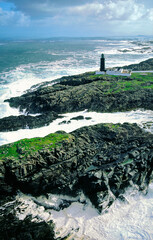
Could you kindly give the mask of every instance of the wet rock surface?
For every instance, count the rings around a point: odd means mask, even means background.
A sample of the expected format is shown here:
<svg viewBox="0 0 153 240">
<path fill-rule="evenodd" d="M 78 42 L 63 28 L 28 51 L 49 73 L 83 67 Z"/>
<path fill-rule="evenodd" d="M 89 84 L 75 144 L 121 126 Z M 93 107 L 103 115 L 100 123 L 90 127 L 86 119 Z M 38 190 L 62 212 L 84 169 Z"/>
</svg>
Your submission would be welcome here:
<svg viewBox="0 0 153 240">
<path fill-rule="evenodd" d="M 147 192 L 147 187 L 153 176 L 152 170 L 153 158 L 153 134 L 143 132 L 136 124 L 131 124 L 126 123 L 122 125 L 120 124 L 115 125 L 111 124 L 99 124 L 94 126 L 81 128 L 71 133 L 71 138 L 62 142 L 60 146 L 56 146 L 52 150 L 46 149 L 35 152 L 22 161 L 22 145 L 20 151 L 17 149 L 19 155 L 19 159 L 8 158 L 1 160 L 1 177 L 0 190 L 2 195 L 7 195 L 19 189 L 23 192 L 27 193 L 31 193 L 36 195 L 48 192 L 56 193 L 77 194 L 77 191 L 82 190 L 88 196 L 91 201 L 100 211 L 108 207 L 116 198 L 121 196 L 124 192 L 126 187 L 130 186 L 135 187 L 142 191 Z M 7 144 L 5 148 L 10 147 Z"/>
<path fill-rule="evenodd" d="M 141 62 L 138 64 L 133 64 L 126 66 L 125 66 L 122 68 L 129 69 L 130 69 L 134 71 L 142 71 L 153 70 L 153 59 L 152 58 Z"/>
<path fill-rule="evenodd" d="M 137 108 L 153 109 L 152 103 L 153 99 L 153 91 L 150 89 L 138 89 L 134 90 L 132 89 L 128 91 L 118 92 L 111 93 L 111 89 L 111 85 L 104 85 L 101 79 L 99 83 L 94 81 L 90 84 L 86 84 L 75 87 L 66 87 L 61 90 L 57 91 L 53 88 L 57 89 L 57 85 L 51 87 L 47 87 L 39 90 L 35 92 L 25 94 L 21 97 L 11 98 L 9 101 L 11 107 L 19 107 L 21 111 L 25 108 L 28 113 L 41 113 L 52 112 L 61 113 L 81 111 L 87 109 L 90 111 L 106 112 L 121 111 L 129 110 Z M 110 84 L 116 84 L 113 79 Z M 60 83 L 58 86 L 61 89 Z"/>
<path fill-rule="evenodd" d="M 129 77 L 96 75 L 92 72 L 73 76 L 62 77 L 61 79 L 57 79 L 53 86 L 49 86 L 45 83 L 31 91 L 30 90 L 25 94 L 19 97 L 14 97 L 5 101 L 9 102 L 11 107 L 19 108 L 21 112 L 25 110 L 27 116 L 22 115 L 20 116 L 11 116 L 6 118 L 0 119 L 0 131 L 8 131 L 17 130 L 23 128 L 36 128 L 47 125 L 57 118 L 59 114 L 70 112 L 82 111 L 87 108 L 90 111 L 105 112 L 126 111 L 141 108 L 153 110 L 152 101 L 153 103 L 152 79 L 150 75 L 150 80 L 141 78 Z M 153 58 L 137 64 L 124 67 L 136 70 L 148 70 L 153 69 Z M 41 116 L 30 116 L 30 114 L 35 114 L 40 112 Z"/>
<path fill-rule="evenodd" d="M 12 116 L 6 117 L 2 119 L 0 119 L 0 132 L 11 131 L 15 131 L 21 129 L 30 129 L 37 128 L 49 125 L 52 121 L 58 118 L 63 118 L 57 115 L 59 114 L 52 112 L 46 112 L 45 114 L 41 114 L 38 116 L 22 115 L 16 116 Z"/>
<path fill-rule="evenodd" d="M 19 220 L 16 215 L 15 208 L 16 206 L 17 208 L 19 203 L 16 200 L 12 199 L 12 201 L 8 203 L 3 203 L 0 208 L 0 230 L 1 228 L 0 239 L 3 240 L 44 240 L 42 239 L 50 240 L 54 240 L 55 238 L 54 229 L 54 225 L 52 221 L 51 221 L 47 223 L 44 221 L 40 221 L 36 222 L 32 221 L 32 217 L 29 215 L 23 220 Z"/>
<path fill-rule="evenodd" d="M 20 116 L 16 117 L 12 116 L 6 118 L 0 119 L 0 131 L 10 131 L 28 127 L 29 128 L 37 128 L 48 124 L 58 117 L 58 113 L 59 114 L 70 112 L 82 111 L 87 108 L 90 111 L 105 112 L 124 111 L 141 108 L 153 110 L 153 91 L 150 89 L 140 89 L 107 94 L 108 89 L 106 85 L 105 88 L 102 83 L 94 82 L 94 80 L 91 84 L 87 84 L 83 86 L 71 87 L 67 87 L 66 89 L 55 92 L 54 89 L 58 86 L 47 87 L 38 91 L 26 94 L 21 97 L 17 98 L 12 98 L 8 101 L 10 102 L 10 106 L 20 108 L 21 112 L 24 108 L 29 114 L 41 113 L 41 115 L 36 117 L 26 116 Z M 115 84 L 112 80 L 111 84 Z"/>
<path fill-rule="evenodd" d="M 44 194 L 48 192 L 72 195 L 76 195 L 82 190 L 100 212 L 106 210 L 113 202 L 117 197 L 124 200 L 123 193 L 127 187 L 131 187 L 141 191 L 147 193 L 148 185 L 153 179 L 153 135 L 142 130 L 135 124 L 101 124 L 89 127 L 85 127 L 77 130 L 71 133 L 71 138 L 64 140 L 58 145 L 51 149 L 46 146 L 42 149 L 35 152 L 24 157 L 25 151 L 22 145 L 18 144 L 16 151 L 18 157 L 13 156 L 0 159 L 0 227 L 1 231 L 0 236 L 1 240 L 19 240 L 54 239 L 53 222 L 32 222 L 30 215 L 23 220 L 19 220 L 15 214 L 14 209 L 17 205 L 12 196 L 19 190 L 25 193 L 30 193 L 34 195 Z M 0 119 L 0 131 L 6 131 L 17 130 L 23 128 L 35 128 L 47 125 L 57 117 L 59 113 L 78 111 L 86 109 L 93 111 L 107 112 L 128 110 L 138 108 L 143 108 L 152 110 L 153 93 L 151 89 L 145 89 L 139 88 L 131 90 L 118 92 L 111 92 L 111 84 L 115 86 L 114 78 L 98 76 L 92 78 L 93 73 L 86 73 L 88 74 L 61 78 L 57 84 L 49 87 L 43 85 L 35 91 L 30 91 L 22 96 L 8 100 L 11 107 L 19 107 L 21 111 L 26 110 L 27 115 L 16 116 L 11 116 L 7 118 Z M 137 66 L 129 66 L 130 69 L 137 70 L 149 70 L 149 63 L 152 67 L 152 60 L 149 60 Z M 70 205 L 72 201 L 67 201 L 63 200 L 59 208 L 64 208 Z M 12 198 L 12 205 L 6 205 L 10 198 Z M 10 145 L 5 145 L 5 150 L 9 151 Z M 38 116 L 29 116 L 34 113 L 42 114 Z M 71 119 L 72 121 L 82 119 L 81 115 L 78 119 Z M 130 81 L 130 79 L 123 78 L 124 81 Z M 0 153 L 3 153 L 4 149 L 0 148 Z M 115 78 L 115 81 L 120 81 L 120 78 Z M 103 81 L 107 82 L 110 84 L 103 84 Z"/>
</svg>

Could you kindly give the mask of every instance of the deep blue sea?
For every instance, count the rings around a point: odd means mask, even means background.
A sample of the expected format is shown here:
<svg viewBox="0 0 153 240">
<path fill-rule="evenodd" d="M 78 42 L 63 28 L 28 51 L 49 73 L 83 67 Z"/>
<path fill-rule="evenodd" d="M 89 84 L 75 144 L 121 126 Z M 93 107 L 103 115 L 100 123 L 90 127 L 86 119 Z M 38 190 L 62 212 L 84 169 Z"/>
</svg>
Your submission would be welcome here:
<svg viewBox="0 0 153 240">
<path fill-rule="evenodd" d="M 104 52 L 106 60 L 106 67 L 110 67 L 121 66 L 139 62 L 153 57 L 153 39 L 148 38 L 122 39 L 102 39 L 98 38 L 90 39 L 71 39 L 58 38 L 58 39 L 18 41 L 0 41 L 0 118 L 7 116 L 21 114 L 18 109 L 13 109 L 3 100 L 15 96 L 19 96 L 34 85 L 44 82 L 48 82 L 63 76 L 73 75 L 89 71 L 94 71 L 99 69 L 100 55 Z M 56 225 L 57 236 L 66 236 L 69 232 L 73 235 L 68 239 L 109 240 L 153 240 L 153 184 L 151 184 L 147 195 L 145 196 L 134 190 L 129 189 L 125 196 L 128 202 L 122 203 L 117 200 L 105 214 L 99 215 L 89 201 L 86 205 L 75 202 L 68 208 L 59 212 L 54 211 L 50 212 L 46 211 L 43 207 L 36 206 L 31 196 L 24 195 L 20 194 L 18 197 L 21 202 L 22 213 L 18 214 L 21 220 L 28 214 L 32 214 L 34 219 L 37 216 L 46 221 L 53 219 Z M 64 130 L 69 132 L 82 126 L 91 125 L 102 122 L 137 122 L 142 128 L 146 122 L 153 122 L 153 111 L 138 110 L 122 113 L 104 113 L 88 113 L 85 109 L 81 114 L 85 116 L 91 117 L 91 121 L 73 121 L 73 124 L 63 126 Z M 0 144 L 11 142 L 26 137 L 38 136 L 43 136 L 55 131 L 62 127 L 59 123 L 60 119 L 53 122 L 50 126 L 32 130 L 26 129 L 13 132 L 0 133 Z M 61 196 L 51 196 L 49 200 L 44 197 L 40 196 L 39 201 L 50 201 L 50 204 L 56 203 Z M 80 113 L 64 114 L 64 120 L 68 121 L 73 116 L 79 115 Z M 146 129 L 153 132 L 153 129 Z"/>
</svg>

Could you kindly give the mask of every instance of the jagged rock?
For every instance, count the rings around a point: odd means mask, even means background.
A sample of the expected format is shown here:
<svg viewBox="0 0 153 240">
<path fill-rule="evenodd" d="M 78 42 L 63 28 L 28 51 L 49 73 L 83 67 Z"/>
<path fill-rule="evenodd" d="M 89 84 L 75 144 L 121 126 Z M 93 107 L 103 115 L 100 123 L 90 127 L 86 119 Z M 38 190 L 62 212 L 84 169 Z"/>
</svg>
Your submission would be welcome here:
<svg viewBox="0 0 153 240">
<path fill-rule="evenodd" d="M 80 115 L 81 116 L 74 117 L 69 120 L 83 120 L 84 118 L 84 116 Z"/>
<path fill-rule="evenodd" d="M 49 125 L 52 121 L 58 118 L 62 118 L 56 113 L 52 112 L 47 112 L 44 114 L 42 114 L 38 116 L 23 115 L 15 116 L 11 116 L 0 119 L 0 132 L 9 131 L 15 131 L 19 129 L 24 129 L 29 128 L 29 129 L 41 127 L 45 125 Z"/>
<path fill-rule="evenodd" d="M 47 223 L 43 221 L 36 222 L 30 221 L 32 220 L 32 216 L 28 216 L 23 220 L 19 220 L 15 215 L 14 207 L 18 205 L 16 201 L 12 201 L 12 204 L 2 206 L 0 212 L 0 230 L 1 228 L 0 239 L 3 240 L 44 240 L 42 239 L 50 240 L 54 240 L 55 238 L 54 229 L 54 225 L 52 221 L 51 221 Z"/>
<path fill-rule="evenodd" d="M 128 69 L 132 69 L 134 71 L 142 71 L 153 70 L 153 58 L 140 62 L 139 64 L 133 64 L 126 66 L 125 66 L 122 68 Z"/>
<path fill-rule="evenodd" d="M 115 198 L 119 197 L 123 194 L 126 187 L 130 186 L 135 187 L 142 191 L 146 191 L 148 184 L 152 180 L 153 150 L 153 135 L 142 130 L 135 124 L 130 124 L 126 123 L 122 125 L 120 124 L 115 125 L 111 124 L 99 124 L 94 126 L 84 127 L 73 132 L 57 146 L 56 145 L 52 148 L 38 150 L 33 153 L 29 154 L 27 158 L 20 159 L 19 142 L 18 145 L 16 159 L 7 157 L 1 161 L 1 178 L 3 183 L 0 184 L 0 190 L 4 193 L 8 194 L 8 191 L 4 185 L 13 191 L 17 189 L 27 193 L 38 194 L 49 192 L 64 193 L 68 194 L 77 193 L 78 190 L 82 189 L 92 202 L 100 211 L 111 204 Z M 0 149 L 4 152 L 3 145 Z M 7 149 L 7 144 L 5 147 L 5 152 Z M 8 148 L 12 146 L 9 144 Z"/>
<path fill-rule="evenodd" d="M 57 80 L 57 83 L 52 86 L 47 86 L 43 85 L 34 91 L 30 91 L 19 97 L 14 97 L 5 101 L 9 102 L 11 107 L 19 108 L 21 112 L 26 110 L 27 116 L 22 115 L 20 116 L 11 116 L 6 118 L 0 119 L 0 131 L 8 131 L 17 130 L 23 128 L 37 128 L 48 124 L 58 117 L 58 114 L 70 112 L 83 111 L 81 110 L 87 109 L 90 111 L 105 112 L 124 111 L 142 108 L 153 110 L 152 74 L 150 78 L 144 79 L 144 76 L 139 76 L 140 78 L 134 76 L 129 78 L 125 77 L 103 76 L 104 75 L 97 76 L 92 73 L 84 73 L 86 74 L 65 77 Z M 153 58 L 138 64 L 129 66 L 129 68 L 134 65 L 134 70 L 136 69 L 141 70 L 153 68 Z M 41 115 L 33 117 L 30 114 L 40 113 Z M 79 119 L 83 119 L 83 115 L 76 118 Z M 60 123 L 64 124 L 65 122 Z"/>
<path fill-rule="evenodd" d="M 89 111 L 108 112 L 129 110 L 137 108 L 153 109 L 152 104 L 153 97 L 153 93 L 152 89 L 147 89 L 143 88 L 137 89 L 132 89 L 128 91 L 124 91 L 105 94 L 105 87 L 102 82 L 98 83 L 93 81 L 92 83 L 81 86 L 73 87 L 69 87 L 65 90 L 59 91 L 56 94 L 56 99 L 55 96 L 55 92 L 53 90 L 54 86 L 46 88 L 47 94 L 46 94 L 44 89 L 34 92 L 25 94 L 21 97 L 12 98 L 9 100 L 10 106 L 15 107 L 20 107 L 21 110 L 26 108 L 29 113 L 35 113 L 39 112 L 44 114 L 48 111 L 52 112 L 61 113 L 81 111 L 87 108 Z M 111 83 L 110 86 L 111 89 Z"/>
</svg>

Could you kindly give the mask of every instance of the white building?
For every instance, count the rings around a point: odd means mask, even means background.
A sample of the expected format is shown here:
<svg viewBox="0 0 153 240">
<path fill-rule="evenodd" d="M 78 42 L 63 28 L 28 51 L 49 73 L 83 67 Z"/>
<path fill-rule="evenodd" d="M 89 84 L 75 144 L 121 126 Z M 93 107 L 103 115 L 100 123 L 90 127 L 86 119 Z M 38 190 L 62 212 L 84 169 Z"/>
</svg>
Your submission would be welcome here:
<svg viewBox="0 0 153 240">
<path fill-rule="evenodd" d="M 96 74 L 97 75 L 102 75 L 107 74 L 108 75 L 123 76 L 131 76 L 131 72 L 130 71 L 121 69 L 122 70 L 107 70 L 106 72 L 102 71 L 96 71 L 95 75 Z"/>
<path fill-rule="evenodd" d="M 105 70 L 105 61 L 104 54 L 101 55 L 100 64 L 100 71 L 98 71 L 94 74 L 98 75 L 102 75 L 106 74 L 108 75 L 123 76 L 131 76 L 131 71 L 125 69 L 115 70 Z"/>
</svg>

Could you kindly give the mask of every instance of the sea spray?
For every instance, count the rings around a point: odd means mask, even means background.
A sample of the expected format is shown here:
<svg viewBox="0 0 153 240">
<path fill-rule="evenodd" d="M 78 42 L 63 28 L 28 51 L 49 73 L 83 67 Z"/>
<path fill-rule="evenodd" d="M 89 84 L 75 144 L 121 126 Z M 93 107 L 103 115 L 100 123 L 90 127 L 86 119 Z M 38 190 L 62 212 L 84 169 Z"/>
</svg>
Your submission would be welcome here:
<svg viewBox="0 0 153 240">
<path fill-rule="evenodd" d="M 54 132 L 62 130 L 66 132 L 71 132 L 75 130 L 84 126 L 88 126 L 93 125 L 100 123 L 122 123 L 127 122 L 132 123 L 136 123 L 147 131 L 152 131 L 153 129 L 153 111 L 149 110 L 140 110 L 125 112 L 107 113 L 103 113 L 89 112 L 85 109 L 84 111 L 72 113 L 62 114 L 63 118 L 57 119 L 47 126 L 41 127 L 42 128 L 28 129 L 22 129 L 17 131 L 5 132 L 1 132 L 0 135 L 0 145 L 13 142 L 24 138 L 40 137 L 44 137 L 45 136 L 49 133 L 54 133 Z M 82 120 L 73 120 L 73 118 L 79 117 L 77 116 L 82 116 Z"/>
<path fill-rule="evenodd" d="M 33 197 L 33 196 L 20 193 L 17 195 L 16 199 L 19 203 L 16 209 L 16 213 L 18 217 L 22 220 L 28 215 L 32 215 L 33 221 L 39 222 L 40 221 L 48 221 L 53 220 L 55 224 L 55 229 L 56 237 L 64 237 L 70 234 L 70 239 L 79 239 L 81 238 L 91 240 L 124 240 L 128 239 L 153 240 L 153 224 L 152 220 L 153 214 L 153 207 L 152 203 L 153 199 L 153 184 L 150 184 L 147 195 L 143 195 L 143 194 L 131 188 L 127 189 L 126 193 L 124 195 L 124 202 L 120 200 L 116 200 L 109 209 L 105 213 L 99 214 L 95 208 L 92 205 L 89 199 L 87 199 L 81 192 L 79 198 L 73 198 L 66 196 L 62 195 L 50 194 L 46 197 L 46 196 Z M 55 206 L 55 204 L 57 208 L 57 203 L 61 202 L 64 199 L 68 200 L 72 202 L 72 204 L 63 210 L 57 211 L 50 209 L 49 206 Z M 36 204 L 37 201 L 40 204 Z M 49 207 L 43 207 L 47 205 Z M 79 200 L 82 199 L 82 202 Z"/>
<path fill-rule="evenodd" d="M 77 74 L 82 72 L 94 70 L 99 67 L 99 57 L 102 52 L 107 53 L 107 67 L 120 66 L 139 62 L 153 56 L 152 52 L 147 50 L 142 53 L 141 48 L 133 47 L 133 45 L 140 45 L 139 41 L 132 42 L 128 41 L 94 40 L 83 42 L 76 44 L 65 43 L 61 44 L 49 41 L 41 44 L 41 49 L 39 44 L 35 42 L 36 49 L 30 52 L 28 48 L 28 43 L 24 42 L 24 50 L 29 51 L 28 58 L 24 54 L 20 54 L 24 60 L 24 62 L 16 52 L 17 59 L 10 59 L 7 55 L 7 66 L 1 66 L 0 77 L 1 107 L 1 117 L 20 114 L 18 110 L 11 109 L 6 102 L 3 106 L 3 100 L 10 97 L 21 95 L 26 90 L 33 85 L 45 81 L 49 81 L 64 75 L 70 75 Z M 100 215 L 97 211 L 91 204 L 89 200 L 85 198 L 85 203 L 81 203 L 77 201 L 72 202 L 70 206 L 60 211 L 50 210 L 46 210 L 44 206 L 38 205 L 32 196 L 19 194 L 17 198 L 21 203 L 17 211 L 17 216 L 22 219 L 28 214 L 33 214 L 33 221 L 37 221 L 53 219 L 56 224 L 55 229 L 57 236 L 65 236 L 70 233 L 75 240 L 80 238 L 94 240 L 125 240 L 130 239 L 149 240 L 153 239 L 153 208 L 152 204 L 153 200 L 153 185 L 151 184 L 147 195 L 145 196 L 140 193 L 133 191 L 133 189 L 127 191 L 124 195 L 125 202 L 116 200 L 110 208 L 107 213 Z M 120 122 L 128 121 L 138 123 L 147 130 L 151 131 L 152 125 L 152 112 L 139 110 L 126 113 L 119 113 L 108 115 L 103 115 L 104 119 L 94 113 L 80 113 L 85 117 L 91 117 L 91 119 L 73 120 L 69 124 L 68 120 L 81 114 L 79 113 L 69 115 L 65 115 L 63 119 L 59 119 L 54 122 L 48 127 L 30 130 L 28 129 L 15 132 L 1 133 L 1 144 L 12 142 L 24 137 L 42 136 L 46 135 L 50 132 L 62 129 L 66 131 L 71 131 L 82 126 L 95 124 L 99 121 L 108 122 L 117 117 L 115 121 Z M 6 48 L 10 47 L 10 52 L 14 45 L 10 42 Z M 54 194 L 53 198 L 57 201 L 60 197 Z M 147 41 L 145 44 L 150 47 L 152 45 Z M 67 124 L 58 124 L 65 120 Z M 47 202 L 44 196 L 42 201 Z M 19 42 L 16 46 L 17 49 L 19 44 L 23 44 Z M 5 47 L 2 42 L 1 47 Z"/>
<path fill-rule="evenodd" d="M 65 41 L 67 40 L 57 41 L 53 40 L 53 41 L 48 40 L 44 41 L 37 41 L 9 42 L 1 43 L 0 48 L 1 52 L 0 81 L 0 118 L 11 115 L 20 115 L 19 111 L 13 109 L 11 110 L 3 101 L 11 97 L 19 96 L 33 85 L 59 78 L 63 76 L 72 75 L 90 71 L 98 70 L 99 66 L 99 58 L 102 52 L 106 54 L 106 67 L 121 66 L 139 62 L 147 59 L 153 56 L 153 45 L 151 41 L 147 40 L 130 41 L 128 40 L 115 40 L 85 39 L 87 40 L 77 39 L 79 40 Z M 126 49 L 131 51 L 129 52 L 124 50 Z M 144 51 L 142 55 L 141 48 Z M 151 52 L 147 52 L 149 48 Z M 16 57 L 14 59 L 14 53 Z"/>
</svg>

